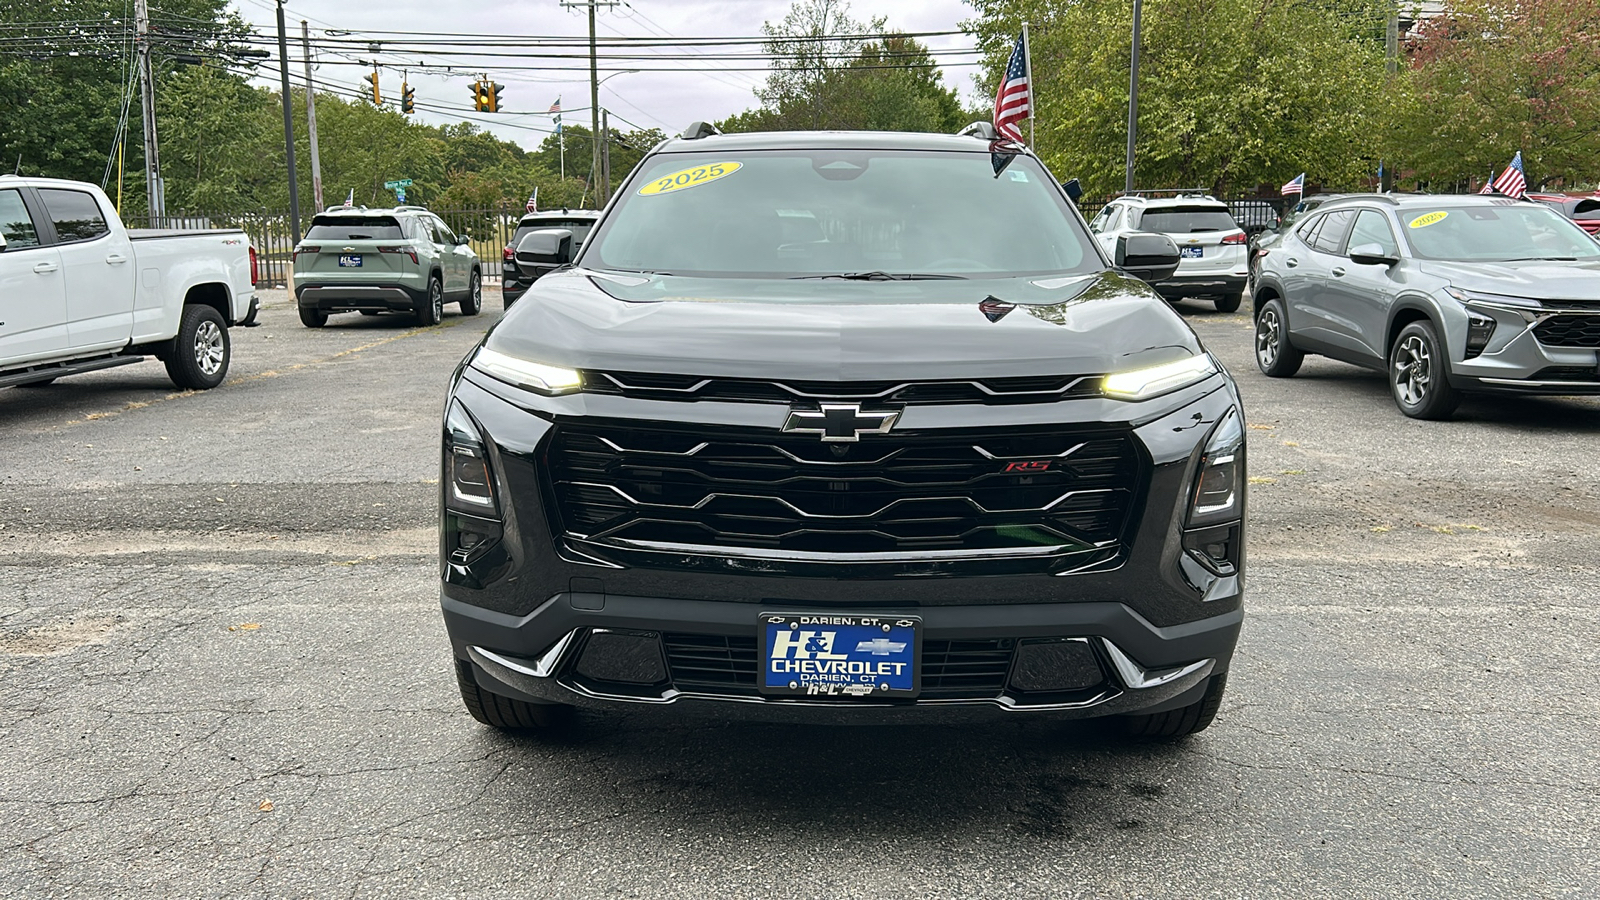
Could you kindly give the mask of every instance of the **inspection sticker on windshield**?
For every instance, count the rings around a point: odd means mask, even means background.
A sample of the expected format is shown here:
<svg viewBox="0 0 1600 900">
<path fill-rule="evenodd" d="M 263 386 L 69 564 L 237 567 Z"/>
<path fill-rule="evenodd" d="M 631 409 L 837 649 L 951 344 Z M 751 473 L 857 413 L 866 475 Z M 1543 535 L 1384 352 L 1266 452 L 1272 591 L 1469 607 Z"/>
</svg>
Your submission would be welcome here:
<svg viewBox="0 0 1600 900">
<path fill-rule="evenodd" d="M 730 161 L 691 167 L 654 179 L 638 191 L 638 195 L 654 195 L 668 193 L 708 183 L 731 174 L 742 167 L 742 163 Z"/>
<path fill-rule="evenodd" d="M 1418 217 L 1412 220 L 1408 223 L 1410 228 L 1415 229 L 1422 228 L 1436 223 L 1446 218 L 1449 213 L 1446 211 L 1435 211 Z"/>
<path fill-rule="evenodd" d="M 762 694 L 823 699 L 900 698 L 915 696 L 920 686 L 917 669 L 921 620 L 917 617 L 765 613 L 761 615 L 763 673 L 757 685 Z"/>
</svg>

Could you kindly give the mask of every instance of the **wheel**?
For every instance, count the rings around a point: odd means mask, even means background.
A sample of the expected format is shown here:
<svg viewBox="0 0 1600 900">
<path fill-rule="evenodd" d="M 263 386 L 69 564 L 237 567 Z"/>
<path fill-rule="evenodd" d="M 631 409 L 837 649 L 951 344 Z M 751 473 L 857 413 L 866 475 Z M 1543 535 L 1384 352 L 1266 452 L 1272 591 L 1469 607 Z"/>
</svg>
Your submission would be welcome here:
<svg viewBox="0 0 1600 900">
<path fill-rule="evenodd" d="M 477 684 L 470 661 L 456 659 L 456 675 L 463 702 L 471 716 L 480 723 L 504 730 L 523 730 L 554 727 L 561 724 L 570 714 L 570 707 L 557 704 L 535 704 L 509 698 L 484 690 Z"/>
<path fill-rule="evenodd" d="M 304 326 L 311 328 L 319 328 L 324 326 L 328 320 L 328 315 L 320 310 L 303 306 L 298 307 L 300 320 Z"/>
<path fill-rule="evenodd" d="M 1304 353 L 1294 348 L 1290 342 L 1283 302 L 1274 296 L 1261 308 L 1256 321 L 1256 359 L 1259 369 L 1270 377 L 1291 377 L 1298 371 L 1304 359 Z"/>
<path fill-rule="evenodd" d="M 1408 417 L 1431 420 L 1449 419 L 1459 404 L 1462 395 L 1448 383 L 1448 358 L 1430 320 L 1419 320 L 1406 325 L 1396 338 L 1390 352 L 1389 369 L 1391 392 L 1401 411 Z"/>
<path fill-rule="evenodd" d="M 1218 297 L 1214 300 L 1215 308 L 1220 312 L 1229 313 L 1237 311 L 1241 305 L 1243 296 L 1242 292 L 1222 295 Z"/>
<path fill-rule="evenodd" d="M 437 325 L 443 318 L 443 289 L 442 280 L 435 276 L 429 279 L 427 295 L 417 308 L 417 315 L 422 325 L 427 326 Z"/>
<path fill-rule="evenodd" d="M 1219 709 L 1225 689 L 1227 677 L 1225 673 L 1211 678 L 1201 699 L 1185 707 L 1147 715 L 1131 715 L 1123 717 L 1126 733 L 1133 737 L 1173 740 L 1205 730 L 1213 721 Z"/>
<path fill-rule="evenodd" d="M 482 307 L 482 288 L 480 271 L 474 269 L 471 275 L 468 293 L 466 297 L 460 301 L 459 306 L 462 314 L 466 316 L 473 316 L 478 314 Z"/>
<path fill-rule="evenodd" d="M 229 366 L 231 348 L 228 331 L 220 313 L 208 306 L 193 304 L 184 307 L 177 336 L 165 361 L 166 369 L 171 379 L 180 389 L 207 389 L 215 387 L 224 380 Z"/>
</svg>

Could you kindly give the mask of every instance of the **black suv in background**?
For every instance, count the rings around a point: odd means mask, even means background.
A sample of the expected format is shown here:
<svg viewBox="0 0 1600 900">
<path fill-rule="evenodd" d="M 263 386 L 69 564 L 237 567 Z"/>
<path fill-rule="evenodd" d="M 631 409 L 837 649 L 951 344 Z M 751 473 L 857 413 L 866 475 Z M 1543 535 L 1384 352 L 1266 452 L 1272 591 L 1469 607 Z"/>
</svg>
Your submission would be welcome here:
<svg viewBox="0 0 1600 900">
<path fill-rule="evenodd" d="M 600 211 L 580 209 L 564 209 L 526 214 L 519 220 L 511 240 L 504 250 L 502 268 L 502 286 L 503 306 L 507 309 L 526 292 L 532 281 L 549 271 L 549 267 L 534 267 L 527 271 L 520 269 L 514 259 L 514 249 L 527 234 L 541 229 L 565 229 L 571 232 L 574 252 L 580 248 L 599 216 Z"/>
<path fill-rule="evenodd" d="M 548 725 L 563 706 L 697 707 L 792 721 L 944 721 L 1007 716 L 1123 716 L 1134 734 L 1175 738 L 1206 728 L 1219 707 L 1242 616 L 1246 483 L 1243 417 L 1235 385 L 1186 324 L 1145 282 L 1171 276 L 1178 248 L 1163 234 L 1122 234 L 1108 260 L 1056 180 L 1032 153 L 998 144 L 983 126 L 969 136 L 833 132 L 720 135 L 704 124 L 660 145 L 639 164 L 579 253 L 564 230 L 534 231 L 517 244 L 518 263 L 554 267 L 463 362 L 450 385 L 442 434 L 441 600 L 461 693 L 473 716 L 501 729 Z"/>
</svg>

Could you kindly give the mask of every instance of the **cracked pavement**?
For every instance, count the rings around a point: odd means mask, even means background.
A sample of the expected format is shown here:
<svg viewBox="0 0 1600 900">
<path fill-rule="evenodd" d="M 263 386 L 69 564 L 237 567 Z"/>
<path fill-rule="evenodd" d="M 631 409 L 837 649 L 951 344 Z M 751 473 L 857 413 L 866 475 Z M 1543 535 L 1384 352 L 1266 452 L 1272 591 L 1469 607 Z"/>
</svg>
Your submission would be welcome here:
<svg viewBox="0 0 1600 900">
<path fill-rule="evenodd" d="M 302 329 L 282 292 L 267 292 L 262 328 L 236 329 L 230 381 L 212 392 L 175 393 L 155 362 L 0 394 L 0 897 L 702 897 L 706 896 L 1395 897 L 1592 897 L 1600 883 L 1600 764 L 1592 665 L 1597 628 L 1600 404 L 1590 400 L 1470 399 L 1454 423 L 1416 423 L 1398 414 L 1379 375 L 1313 358 L 1295 380 L 1269 381 L 1253 368 L 1249 317 L 1180 306 L 1242 383 L 1251 438 L 1251 579 L 1245 632 L 1216 725 L 1177 746 L 1125 743 L 1097 725 L 1013 721 L 999 727 L 811 728 L 584 712 L 564 734 L 510 738 L 474 724 L 455 693 L 434 581 L 437 422 L 447 373 L 498 314 L 492 291 L 484 315 L 419 330 L 409 318 L 340 316 L 322 331 Z"/>
</svg>

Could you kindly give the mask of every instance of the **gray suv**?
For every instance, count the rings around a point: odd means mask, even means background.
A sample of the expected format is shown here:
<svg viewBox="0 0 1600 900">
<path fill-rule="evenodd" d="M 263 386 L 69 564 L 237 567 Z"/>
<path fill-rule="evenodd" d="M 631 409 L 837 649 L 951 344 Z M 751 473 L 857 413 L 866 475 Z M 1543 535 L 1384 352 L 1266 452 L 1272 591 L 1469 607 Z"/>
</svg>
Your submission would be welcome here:
<svg viewBox="0 0 1600 900">
<path fill-rule="evenodd" d="M 1492 196 L 1352 195 L 1328 202 L 1300 222 L 1261 257 L 1254 301 L 1257 366 L 1270 377 L 1291 377 L 1309 352 L 1385 372 L 1396 404 L 1408 417 L 1448 419 L 1466 390 L 1578 396 L 1600 394 L 1600 244 L 1570 221 L 1542 204 Z"/>
<path fill-rule="evenodd" d="M 445 302 L 457 302 L 463 315 L 476 315 L 482 307 L 482 277 L 480 260 L 466 235 L 456 235 L 439 217 L 420 207 L 403 206 L 390 209 L 343 207 L 330 209 L 315 216 L 304 238 L 294 249 L 293 286 L 302 323 L 308 327 L 323 327 L 331 313 L 358 311 L 369 316 L 389 312 L 413 312 L 425 326 L 440 322 Z"/>
</svg>

